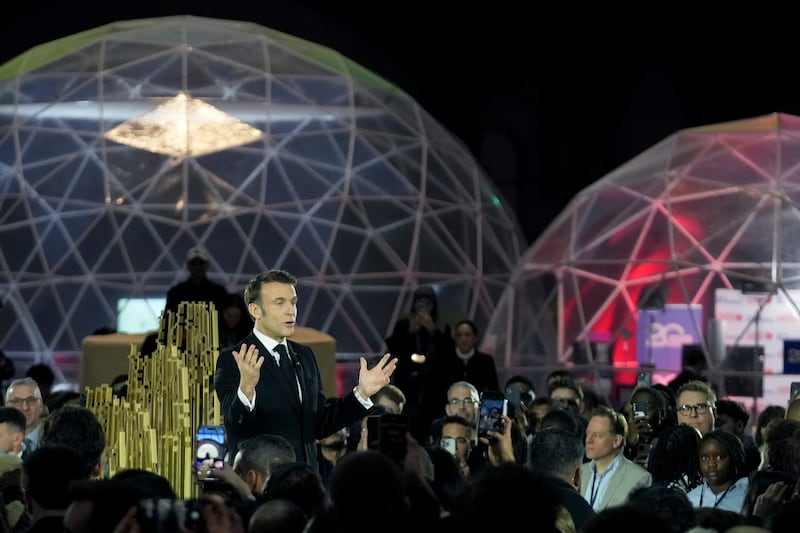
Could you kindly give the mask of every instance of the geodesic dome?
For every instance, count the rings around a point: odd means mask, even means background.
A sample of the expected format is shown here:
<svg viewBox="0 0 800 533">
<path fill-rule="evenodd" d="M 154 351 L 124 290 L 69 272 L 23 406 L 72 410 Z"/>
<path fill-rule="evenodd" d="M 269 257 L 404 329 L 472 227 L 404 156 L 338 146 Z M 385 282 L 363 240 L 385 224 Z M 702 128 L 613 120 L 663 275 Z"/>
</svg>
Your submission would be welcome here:
<svg viewBox="0 0 800 533">
<path fill-rule="evenodd" d="M 466 148 L 402 90 L 332 50 L 252 23 L 180 16 L 113 23 L 34 48 L 0 68 L 0 302 L 0 346 L 12 357 L 38 360 L 81 351 L 81 340 L 99 327 L 116 325 L 121 299 L 163 297 L 170 286 L 186 278 L 186 252 L 202 243 L 212 256 L 209 277 L 238 292 L 257 272 L 282 267 L 299 277 L 299 323 L 333 335 L 339 357 L 378 354 L 395 320 L 408 310 L 408 300 L 417 284 L 435 285 L 441 308 L 487 324 L 525 242 L 513 215 Z"/>
<path fill-rule="evenodd" d="M 797 324 L 800 262 L 800 118 L 782 114 L 682 130 L 670 136 L 579 193 L 524 254 L 487 330 L 487 346 L 510 367 L 598 365 L 635 366 L 641 362 L 639 311 L 655 302 L 658 307 L 683 306 L 697 310 L 682 332 L 704 348 L 711 369 L 722 370 L 727 351 L 719 350 L 720 335 L 709 325 L 727 324 L 727 345 L 763 345 L 767 356 L 777 360 L 763 369 L 769 373 L 782 373 L 783 340 L 795 336 L 788 327 L 774 335 L 780 324 Z M 605 344 L 604 360 L 598 361 L 597 343 Z"/>
</svg>

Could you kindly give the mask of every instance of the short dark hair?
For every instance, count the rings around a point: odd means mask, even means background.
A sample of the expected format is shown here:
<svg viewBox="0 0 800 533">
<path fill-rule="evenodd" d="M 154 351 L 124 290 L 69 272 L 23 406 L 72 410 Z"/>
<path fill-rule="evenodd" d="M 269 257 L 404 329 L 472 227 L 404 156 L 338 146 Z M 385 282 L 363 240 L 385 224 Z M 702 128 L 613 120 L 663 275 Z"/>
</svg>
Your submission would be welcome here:
<svg viewBox="0 0 800 533">
<path fill-rule="evenodd" d="M 71 501 L 69 490 L 74 482 L 87 479 L 84 460 L 78 452 L 65 446 L 45 446 L 34 449 L 26 458 L 23 463 L 25 490 L 36 503 L 45 510 L 65 510 Z"/>
<path fill-rule="evenodd" d="M 734 420 L 742 422 L 743 426 L 746 426 L 749 420 L 749 415 L 742 403 L 728 399 L 719 399 L 716 404 L 716 413 L 719 415 L 725 415 L 729 416 Z"/>
<path fill-rule="evenodd" d="M 585 450 L 583 440 L 577 435 L 571 432 L 557 427 L 536 431 L 532 436 L 528 451 L 528 458 L 527 465 L 530 470 L 546 473 L 556 473 L 560 479 L 570 475 L 574 475 L 576 468 L 579 468 L 584 458 Z"/>
<path fill-rule="evenodd" d="M 26 372 L 26 377 L 30 377 L 39 383 L 52 386 L 55 381 L 55 374 L 51 367 L 43 362 L 30 366 Z"/>
<path fill-rule="evenodd" d="M 254 303 L 260 304 L 260 294 L 261 286 L 266 283 L 275 282 L 286 284 L 296 285 L 298 281 L 296 277 L 286 271 L 278 269 L 272 269 L 261 273 L 249 281 L 244 290 L 244 297 L 245 305 L 249 307 L 249 304 Z"/>
<path fill-rule="evenodd" d="M 235 465 L 237 473 L 244 473 L 252 469 L 268 479 L 274 470 L 284 464 L 296 461 L 296 453 L 290 442 L 282 436 L 270 434 L 262 434 L 245 440 L 239 443 L 236 454 L 241 451 L 241 455 Z"/>
<path fill-rule="evenodd" d="M 106 438 L 103 428 L 94 412 L 86 407 L 71 405 L 65 405 L 51 412 L 43 421 L 39 446 L 46 446 L 59 445 L 71 448 L 79 452 L 83 458 L 86 470 L 86 478 L 90 477 L 92 472 L 99 464 L 106 445 Z"/>
<path fill-rule="evenodd" d="M 15 408 L 2 406 L 4 407 L 0 407 L 0 423 L 6 423 L 10 426 L 23 433 L 25 432 L 27 424 L 25 416 L 21 411 Z"/>
</svg>

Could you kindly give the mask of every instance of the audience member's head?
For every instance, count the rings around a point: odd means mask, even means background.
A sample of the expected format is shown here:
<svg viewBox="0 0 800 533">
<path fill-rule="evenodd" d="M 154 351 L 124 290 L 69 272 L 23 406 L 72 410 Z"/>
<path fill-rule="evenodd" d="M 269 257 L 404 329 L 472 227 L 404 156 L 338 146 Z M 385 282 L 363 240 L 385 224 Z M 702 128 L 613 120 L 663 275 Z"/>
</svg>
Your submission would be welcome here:
<svg viewBox="0 0 800 533">
<path fill-rule="evenodd" d="M 539 396 L 532 401 L 528 409 L 529 422 L 532 432 L 540 429 L 542 424 L 543 419 L 549 412 L 558 408 L 556 402 L 548 396 Z"/>
<path fill-rule="evenodd" d="M 794 421 L 797 425 L 790 435 L 780 438 L 772 433 L 768 439 L 768 443 L 765 447 L 767 464 L 770 469 L 784 472 L 794 479 L 800 479 L 800 422 Z"/>
<path fill-rule="evenodd" d="M 583 440 L 573 433 L 559 428 L 552 428 L 539 431 L 533 434 L 530 442 L 527 466 L 530 470 L 553 475 L 573 485 L 576 489 L 580 489 L 580 468 L 584 458 L 585 450 Z"/>
<path fill-rule="evenodd" d="M 123 480 L 115 479 L 90 479 L 71 484 L 68 496 L 70 502 L 65 512 L 63 522 L 64 530 L 73 533 L 100 533 L 114 531 L 118 524 L 133 506 L 137 506 L 142 499 L 142 491 L 133 484 Z"/>
<path fill-rule="evenodd" d="M 176 499 L 177 495 L 166 477 L 160 474 L 139 468 L 129 468 L 118 471 L 111 478 L 124 482 L 130 483 L 135 487 L 140 489 L 142 493 L 142 497 L 164 499 Z"/>
<path fill-rule="evenodd" d="M 240 443 L 233 464 L 233 470 L 239 477 L 243 479 L 254 494 L 262 494 L 273 471 L 283 465 L 289 463 L 293 463 L 297 458 L 293 447 L 289 441 L 282 436 L 269 434 L 265 434 L 250 438 Z"/>
<path fill-rule="evenodd" d="M 699 448 L 701 473 L 705 476 L 713 489 L 715 484 L 732 483 L 748 474 L 745 464 L 745 451 L 740 438 L 732 433 L 721 430 L 713 430 L 703 436 Z M 711 470 L 718 477 L 714 484 L 710 480 Z M 726 460 L 720 459 L 727 456 Z M 715 457 L 713 461 L 708 460 Z"/>
<path fill-rule="evenodd" d="M 696 486 L 702 483 L 699 464 L 699 449 L 702 436 L 699 431 L 692 426 L 684 425 L 666 427 L 657 440 L 651 451 L 648 461 L 647 469 L 651 472 L 654 485 L 676 486 L 687 492 Z"/>
<path fill-rule="evenodd" d="M 560 497 L 554 487 L 554 482 L 550 476 L 530 470 L 515 463 L 507 462 L 495 466 L 484 468 L 472 481 L 466 490 L 463 505 L 463 511 L 456 516 L 455 529 L 466 533 L 494 531 L 498 526 L 498 509 L 513 510 L 524 510 L 525 515 L 536 517 L 536 531 L 555 531 L 556 520 L 561 503 Z"/>
<path fill-rule="evenodd" d="M 764 441 L 764 430 L 769 423 L 774 419 L 785 417 L 785 407 L 778 405 L 769 405 L 761 411 L 758 416 L 755 431 L 755 439 L 756 443 L 760 448 Z"/>
<path fill-rule="evenodd" d="M 648 533 L 675 533 L 670 524 L 656 511 L 650 508 L 629 504 L 605 508 L 589 520 L 580 533 L 641 533 L 645 526 Z"/>
<path fill-rule="evenodd" d="M 433 478 L 429 482 L 443 509 L 448 512 L 454 512 L 461 496 L 465 490 L 467 482 L 458 461 L 452 453 L 438 446 L 429 446 L 425 448 L 430 457 L 434 471 Z"/>
<path fill-rule="evenodd" d="M 745 429 L 749 420 L 749 415 L 742 403 L 734 400 L 726 399 L 721 399 L 716 401 L 716 407 L 715 428 L 734 434 L 741 439 L 743 437 Z"/>
<path fill-rule="evenodd" d="M 34 379 L 37 383 L 43 399 L 46 400 L 50 394 L 50 393 L 55 381 L 55 374 L 52 368 L 48 365 L 44 363 L 38 363 L 29 367 L 25 376 Z"/>
<path fill-rule="evenodd" d="M 40 438 L 39 446 L 59 445 L 68 447 L 79 452 L 84 459 L 86 471 L 86 477 L 97 477 L 102 473 L 103 465 L 102 455 L 106 445 L 105 433 L 96 415 L 89 408 L 71 405 L 65 405 L 48 415 L 44 421 Z"/>
<path fill-rule="evenodd" d="M 26 419 L 24 414 L 18 409 L 11 407 L 0 407 L 0 452 L 7 454 L 19 454 L 22 449 L 22 445 L 26 427 Z"/>
<path fill-rule="evenodd" d="M 744 516 L 738 512 L 711 507 L 701 507 L 694 510 L 697 526 L 711 531 L 726 532 L 733 527 L 745 524 Z"/>
<path fill-rule="evenodd" d="M 291 501 L 299 506 L 307 517 L 313 516 L 319 508 L 327 504 L 327 490 L 317 469 L 304 462 L 291 462 L 282 465 L 273 470 L 270 475 L 263 494 L 269 499 L 282 499 Z"/>
<path fill-rule="evenodd" d="M 5 401 L 5 405 L 18 409 L 25 415 L 26 421 L 26 436 L 39 426 L 44 409 L 41 392 L 37 382 L 32 378 L 26 377 L 13 380 L 6 390 Z"/>
<path fill-rule="evenodd" d="M 583 431 L 573 411 L 558 407 L 544 414 L 538 429 L 539 431 L 551 428 L 559 428 L 572 433 L 583 439 Z"/>
<path fill-rule="evenodd" d="M 566 377 L 556 378 L 548 382 L 549 396 L 563 407 L 571 410 L 577 414 L 580 412 L 580 406 L 582 399 L 583 390 L 576 380 Z"/>
<path fill-rule="evenodd" d="M 671 526 L 671 533 L 682 533 L 695 526 L 696 522 L 695 511 L 685 492 L 679 489 L 663 486 L 650 486 L 636 488 L 628 495 L 628 504 L 652 512 Z M 647 531 L 651 531 L 648 522 Z"/>
<path fill-rule="evenodd" d="M 763 442 L 760 448 L 762 457 L 762 462 L 758 469 L 765 469 L 780 470 L 782 469 L 770 463 L 773 458 L 770 454 L 770 448 L 776 443 L 781 440 L 789 438 L 796 438 L 800 431 L 800 422 L 791 419 L 781 418 L 777 418 L 772 420 L 762 429 L 762 434 Z M 774 458 L 777 459 L 779 456 L 775 454 Z"/>
<path fill-rule="evenodd" d="M 409 502 L 403 472 L 397 463 L 382 452 L 368 449 L 355 451 L 344 456 L 333 470 L 329 482 L 329 494 L 332 505 L 341 527 L 347 527 L 352 533 L 373 532 L 376 524 L 381 524 L 382 530 L 395 532 L 406 531 L 405 522 L 409 514 Z"/>
<path fill-rule="evenodd" d="M 70 486 L 75 482 L 87 479 L 85 464 L 82 456 L 74 450 L 63 446 L 45 446 L 33 450 L 23 463 L 23 484 L 28 504 L 34 519 L 44 514 L 56 514 L 65 511 L 70 502 Z"/>
<path fill-rule="evenodd" d="M 309 518 L 300 506 L 288 499 L 271 499 L 258 506 L 251 516 L 247 529 L 247 533 L 303 533 Z"/>
<path fill-rule="evenodd" d="M 703 434 L 713 430 L 715 423 L 715 415 L 716 395 L 711 386 L 706 382 L 698 380 L 692 380 L 682 385 L 678 390 L 676 404 L 678 423 L 693 426 Z"/>
<path fill-rule="evenodd" d="M 397 414 L 401 414 L 405 405 L 406 401 L 405 395 L 401 389 L 395 385 L 390 383 L 385 385 L 374 394 L 371 398 L 373 403 L 383 405 L 389 408 L 390 412 Z"/>
</svg>

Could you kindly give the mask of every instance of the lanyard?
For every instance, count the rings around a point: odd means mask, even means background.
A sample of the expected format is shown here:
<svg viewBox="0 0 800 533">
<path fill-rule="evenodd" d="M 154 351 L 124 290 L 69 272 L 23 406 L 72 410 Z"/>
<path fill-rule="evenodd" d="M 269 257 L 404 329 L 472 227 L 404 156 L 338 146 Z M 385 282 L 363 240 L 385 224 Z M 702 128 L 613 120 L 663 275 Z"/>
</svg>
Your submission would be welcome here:
<svg viewBox="0 0 800 533">
<path fill-rule="evenodd" d="M 595 483 L 598 477 L 596 470 L 593 474 L 591 487 L 590 488 L 590 506 L 594 507 L 595 502 L 600 488 L 601 481 L 597 481 L 597 486 L 595 489 Z"/>
<path fill-rule="evenodd" d="M 735 482 L 729 485 L 723 492 L 719 498 L 715 498 L 715 502 L 713 506 L 715 508 L 717 508 L 729 491 L 735 484 Z M 701 489 L 701 494 L 699 503 L 698 507 L 703 507 L 703 500 L 705 491 L 704 487 L 702 491 Z M 710 485 L 709 490 L 711 491 Z M 713 490 L 712 493 L 713 495 Z"/>
</svg>

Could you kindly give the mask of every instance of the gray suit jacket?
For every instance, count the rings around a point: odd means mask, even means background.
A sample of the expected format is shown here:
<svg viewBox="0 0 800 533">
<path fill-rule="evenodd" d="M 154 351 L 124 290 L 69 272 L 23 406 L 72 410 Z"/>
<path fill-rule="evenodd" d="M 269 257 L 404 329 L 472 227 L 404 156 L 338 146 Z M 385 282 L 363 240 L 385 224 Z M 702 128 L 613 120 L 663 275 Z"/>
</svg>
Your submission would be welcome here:
<svg viewBox="0 0 800 533">
<path fill-rule="evenodd" d="M 652 482 L 652 475 L 644 468 L 621 455 L 621 461 L 611 478 L 607 489 L 600 503 L 600 510 L 610 507 L 626 504 L 628 494 L 637 488 L 650 486 Z M 590 461 L 585 463 L 581 467 L 581 494 L 588 501 L 587 494 L 591 485 L 593 474 Z"/>
</svg>

